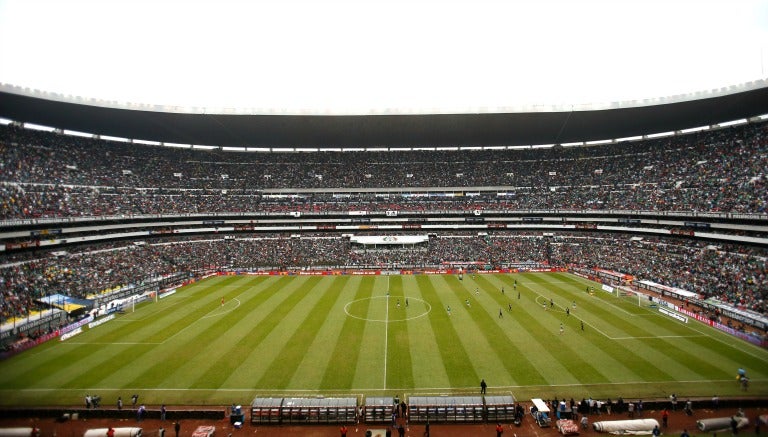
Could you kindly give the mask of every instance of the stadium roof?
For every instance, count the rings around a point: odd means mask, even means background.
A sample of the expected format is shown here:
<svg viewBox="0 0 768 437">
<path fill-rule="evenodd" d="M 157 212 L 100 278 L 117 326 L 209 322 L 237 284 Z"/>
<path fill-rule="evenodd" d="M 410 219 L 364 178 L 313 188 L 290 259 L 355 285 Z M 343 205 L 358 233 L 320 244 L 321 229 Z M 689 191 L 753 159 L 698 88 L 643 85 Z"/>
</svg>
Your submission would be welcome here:
<svg viewBox="0 0 768 437">
<path fill-rule="evenodd" d="M 87 133 L 185 146 L 308 148 L 503 146 L 563 144 L 608 140 L 702 126 L 768 112 L 764 109 L 768 52 L 768 0 L 706 0 L 669 2 L 581 0 L 549 0 L 502 2 L 495 0 L 374 0 L 156 1 L 149 3 L 121 0 L 98 2 L 86 0 L 0 0 L 0 93 L 1 117 Z M 131 29 L 114 25 L 117 18 Z"/>
<path fill-rule="evenodd" d="M 6 87 L 0 92 L 0 116 L 12 120 L 101 135 L 173 143 L 229 147 L 314 148 L 495 146 L 514 146 L 559 144 L 605 140 L 680 130 L 768 114 L 768 87 L 763 80 L 742 89 L 708 93 L 698 98 L 632 106 L 617 105 L 608 109 L 484 114 L 383 115 L 337 116 L 307 115 L 242 115 L 159 112 L 151 108 L 121 109 L 103 106 L 91 101 L 77 102 L 38 97 Z"/>
</svg>

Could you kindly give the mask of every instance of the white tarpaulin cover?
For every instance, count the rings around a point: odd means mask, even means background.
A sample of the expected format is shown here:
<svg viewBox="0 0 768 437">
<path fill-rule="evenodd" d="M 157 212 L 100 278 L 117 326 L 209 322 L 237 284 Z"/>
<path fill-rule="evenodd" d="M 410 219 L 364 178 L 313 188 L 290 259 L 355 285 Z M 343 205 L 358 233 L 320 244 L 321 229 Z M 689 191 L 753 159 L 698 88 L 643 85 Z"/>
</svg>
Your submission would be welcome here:
<svg viewBox="0 0 768 437">
<path fill-rule="evenodd" d="M 142 433 L 142 428 L 136 427 L 116 427 L 112 429 L 114 429 L 115 433 L 115 437 L 141 437 Z M 107 437 L 108 428 L 96 428 L 94 429 L 90 429 L 85 431 L 83 437 Z"/>
<path fill-rule="evenodd" d="M 659 426 L 658 420 L 653 419 L 635 419 L 631 420 L 601 421 L 592 423 L 594 430 L 600 432 L 607 432 L 613 434 L 651 434 L 654 427 Z"/>
<path fill-rule="evenodd" d="M 0 437 L 32 437 L 39 436 L 40 432 L 39 428 L 25 427 L 11 427 L 7 428 L 0 428 Z"/>
<path fill-rule="evenodd" d="M 702 419 L 697 421 L 697 428 L 702 431 L 707 432 L 722 431 L 731 429 L 731 417 L 723 417 L 719 418 L 714 418 Z M 749 424 L 749 420 L 745 417 L 739 417 L 735 417 L 737 424 L 737 428 L 741 428 L 745 427 Z"/>
</svg>

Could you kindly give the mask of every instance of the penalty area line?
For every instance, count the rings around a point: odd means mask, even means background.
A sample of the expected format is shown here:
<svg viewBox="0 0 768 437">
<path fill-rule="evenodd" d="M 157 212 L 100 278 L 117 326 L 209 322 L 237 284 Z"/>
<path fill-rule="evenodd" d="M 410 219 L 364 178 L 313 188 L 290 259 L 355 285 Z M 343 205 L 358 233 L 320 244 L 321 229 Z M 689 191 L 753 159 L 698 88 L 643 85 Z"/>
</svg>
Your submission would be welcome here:
<svg viewBox="0 0 768 437">
<path fill-rule="evenodd" d="M 322 390 L 318 389 L 265 389 L 243 388 L 134 388 L 127 387 L 113 388 L 101 387 L 97 390 L 112 391 L 140 390 L 144 392 L 222 392 L 271 393 L 287 393 L 296 394 L 301 393 L 324 394 L 329 395 L 336 394 L 340 395 L 345 394 L 357 395 L 362 392 L 367 393 L 371 392 L 400 391 L 409 391 L 415 395 L 423 394 L 470 393 L 476 393 L 477 389 L 474 385 L 470 387 L 428 387 L 415 389 L 411 388 L 392 388 L 388 389 L 366 388 L 353 388 L 348 391 L 337 389 Z M 494 386 L 494 392 L 516 389 L 520 389 L 561 387 L 565 388 L 572 387 L 582 387 L 615 386 L 631 384 L 640 385 L 655 385 L 673 382 L 683 384 L 720 383 L 732 383 L 733 379 L 708 380 L 656 381 L 632 381 L 588 383 L 552 384 L 521 385 Z M 0 388 L 0 392 L 79 392 L 84 388 Z M 750 379 L 754 382 L 764 382 L 766 379 Z"/>
<path fill-rule="evenodd" d="M 194 326 L 199 322 L 206 319 L 216 316 L 220 316 L 233 311 L 240 306 L 240 301 L 236 298 L 231 299 L 237 301 L 238 305 L 233 308 L 223 312 L 219 312 L 220 306 L 210 312 L 206 315 L 199 318 L 198 320 L 194 321 L 185 327 L 181 329 L 174 334 L 162 341 L 160 344 L 164 344 L 168 342 L 183 332 L 190 328 Z"/>
<path fill-rule="evenodd" d="M 609 339 L 614 340 L 623 340 L 644 339 L 658 339 L 681 338 L 692 338 L 707 337 L 704 335 L 662 335 L 660 336 L 636 336 L 614 337 L 609 337 Z"/>
<path fill-rule="evenodd" d="M 82 345 L 80 346 L 87 345 L 159 345 L 163 343 L 159 342 L 78 342 L 64 341 L 60 344 Z"/>
</svg>

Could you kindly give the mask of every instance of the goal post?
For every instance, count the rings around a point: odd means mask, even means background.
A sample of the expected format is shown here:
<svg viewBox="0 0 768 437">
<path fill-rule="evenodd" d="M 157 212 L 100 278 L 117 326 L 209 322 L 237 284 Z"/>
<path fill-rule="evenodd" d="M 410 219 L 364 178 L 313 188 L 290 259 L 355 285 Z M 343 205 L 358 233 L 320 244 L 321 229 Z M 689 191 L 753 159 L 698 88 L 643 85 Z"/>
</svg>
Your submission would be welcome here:
<svg viewBox="0 0 768 437">
<path fill-rule="evenodd" d="M 615 287 L 616 297 L 622 297 L 626 299 L 634 304 L 635 303 L 640 307 L 650 307 L 656 305 L 652 296 L 635 290 L 631 288 L 624 286 Z"/>
</svg>

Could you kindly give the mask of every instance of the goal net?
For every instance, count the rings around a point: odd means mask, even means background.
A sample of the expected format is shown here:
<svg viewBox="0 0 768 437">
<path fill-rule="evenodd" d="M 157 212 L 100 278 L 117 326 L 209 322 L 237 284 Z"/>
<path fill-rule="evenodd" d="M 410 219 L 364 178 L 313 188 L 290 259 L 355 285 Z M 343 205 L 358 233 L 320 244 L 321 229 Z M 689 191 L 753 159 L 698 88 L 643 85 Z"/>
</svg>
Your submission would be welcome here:
<svg viewBox="0 0 768 437">
<path fill-rule="evenodd" d="M 655 302 L 653 296 L 637 291 L 625 286 L 620 286 L 615 288 L 616 296 L 628 302 L 641 307 L 652 308 L 657 306 L 657 302 Z"/>
</svg>

